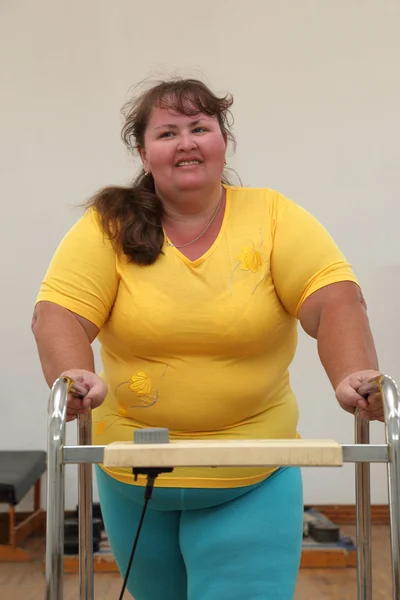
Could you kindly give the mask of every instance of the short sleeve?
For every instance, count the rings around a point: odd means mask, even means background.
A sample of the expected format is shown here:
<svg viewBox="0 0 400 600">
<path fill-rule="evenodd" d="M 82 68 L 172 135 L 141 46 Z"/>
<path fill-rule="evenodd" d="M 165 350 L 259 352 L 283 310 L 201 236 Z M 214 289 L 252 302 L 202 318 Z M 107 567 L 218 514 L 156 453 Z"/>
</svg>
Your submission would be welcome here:
<svg viewBox="0 0 400 600">
<path fill-rule="evenodd" d="M 110 241 L 103 232 L 97 215 L 93 209 L 89 209 L 85 214 L 68 232 L 58 247 L 52 259 L 39 291 L 36 302 L 47 301 L 56 303 L 72 311 L 94 323 L 97 327 L 101 328 L 108 318 L 117 293 L 119 280 L 116 264 L 116 254 Z"/>
<path fill-rule="evenodd" d="M 286 310 L 296 318 L 305 299 L 319 289 L 336 282 L 347 281 L 358 283 L 352 268 L 330 235 L 318 220 L 297 204 L 277 193 L 273 196 L 272 209 L 272 238 L 271 273 L 277 294 Z"/>
</svg>

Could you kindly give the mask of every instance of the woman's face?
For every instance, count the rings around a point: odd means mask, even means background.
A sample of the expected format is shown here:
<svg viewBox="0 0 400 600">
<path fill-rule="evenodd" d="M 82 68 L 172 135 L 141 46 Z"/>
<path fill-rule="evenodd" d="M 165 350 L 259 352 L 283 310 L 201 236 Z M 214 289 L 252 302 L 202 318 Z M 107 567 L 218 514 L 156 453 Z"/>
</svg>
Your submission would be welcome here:
<svg viewBox="0 0 400 600">
<path fill-rule="evenodd" d="M 220 183 L 225 161 L 225 155 L 227 143 L 221 131 L 217 118 L 200 113 L 190 117 L 164 108 L 154 107 L 145 133 L 144 147 L 139 149 L 145 170 L 153 175 L 157 192 L 162 197 L 170 197 L 177 193 L 211 189 Z"/>
</svg>

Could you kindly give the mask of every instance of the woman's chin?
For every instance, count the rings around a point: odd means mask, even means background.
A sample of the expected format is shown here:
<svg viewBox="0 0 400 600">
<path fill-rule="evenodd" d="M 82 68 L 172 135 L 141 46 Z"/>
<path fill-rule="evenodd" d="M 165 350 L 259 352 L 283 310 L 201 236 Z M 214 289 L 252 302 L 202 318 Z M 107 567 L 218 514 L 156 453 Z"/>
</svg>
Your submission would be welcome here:
<svg viewBox="0 0 400 600">
<path fill-rule="evenodd" d="M 193 174 L 185 174 L 185 176 L 177 178 L 176 183 L 176 189 L 183 191 L 193 191 L 200 190 L 206 188 L 210 186 L 210 182 L 207 181 L 204 177 L 200 177 Z"/>
</svg>

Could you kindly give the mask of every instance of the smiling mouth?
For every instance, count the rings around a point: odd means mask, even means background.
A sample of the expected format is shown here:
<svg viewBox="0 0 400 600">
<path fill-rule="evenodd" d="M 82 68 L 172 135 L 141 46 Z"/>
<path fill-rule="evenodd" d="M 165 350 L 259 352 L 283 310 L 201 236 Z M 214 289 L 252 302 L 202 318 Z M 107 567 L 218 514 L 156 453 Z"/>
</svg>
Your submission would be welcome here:
<svg viewBox="0 0 400 600">
<path fill-rule="evenodd" d="M 180 161 L 176 166 L 180 168 L 181 167 L 186 167 L 195 166 L 201 164 L 200 161 L 196 160 L 193 160 L 189 161 Z"/>
</svg>

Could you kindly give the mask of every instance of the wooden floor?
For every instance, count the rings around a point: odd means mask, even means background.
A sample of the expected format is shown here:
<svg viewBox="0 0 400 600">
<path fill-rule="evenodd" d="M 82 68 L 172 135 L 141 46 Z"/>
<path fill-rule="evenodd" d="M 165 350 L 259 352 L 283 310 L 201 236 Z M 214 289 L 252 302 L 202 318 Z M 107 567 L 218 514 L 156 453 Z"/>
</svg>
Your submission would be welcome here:
<svg viewBox="0 0 400 600">
<path fill-rule="evenodd" d="M 45 600 L 45 583 L 42 569 L 43 561 L 43 540 L 39 538 L 32 538 L 27 545 L 34 553 L 35 559 L 32 563 L 0 563 L 0 599 L 5 600 Z M 356 600 L 356 571 L 353 567 L 348 569 L 300 570 L 295 600 Z M 372 527 L 373 545 L 373 600 L 391 600 L 390 548 L 389 543 L 389 527 L 376 525 Z M 118 575 L 106 574 L 95 574 L 95 600 L 118 600 L 122 581 Z M 65 578 L 64 591 L 64 600 L 79 600 L 77 576 L 68 574 Z M 345 535 L 355 536 L 355 527 L 343 526 L 342 530 Z M 124 599 L 128 600 L 132 597 L 126 592 Z"/>
</svg>

